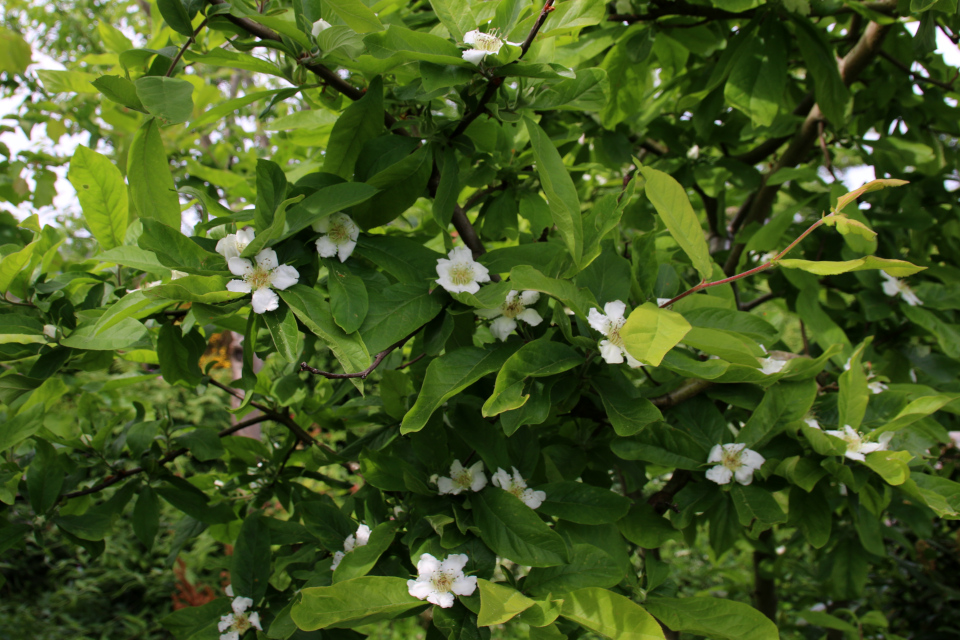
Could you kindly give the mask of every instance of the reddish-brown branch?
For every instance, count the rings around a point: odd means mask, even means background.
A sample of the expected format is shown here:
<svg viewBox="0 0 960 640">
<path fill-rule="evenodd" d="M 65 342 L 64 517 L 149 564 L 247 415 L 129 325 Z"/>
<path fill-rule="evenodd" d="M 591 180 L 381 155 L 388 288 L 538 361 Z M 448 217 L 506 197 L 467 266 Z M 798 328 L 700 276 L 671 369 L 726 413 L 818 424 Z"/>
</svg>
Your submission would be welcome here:
<svg viewBox="0 0 960 640">
<path fill-rule="evenodd" d="M 195 40 L 199 33 L 207 24 L 208 18 L 205 18 L 180 49 L 171 63 L 164 77 L 171 77 L 177 65 L 187 49 Z M 118 278 L 119 276 L 119 268 L 118 270 Z"/>
<path fill-rule="evenodd" d="M 691 472 L 686 470 L 676 470 L 663 488 L 650 496 L 647 501 L 655 510 L 658 514 L 662 515 L 669 509 L 677 510 L 677 507 L 673 503 L 674 496 L 688 484 L 692 478 Z"/>
<path fill-rule="evenodd" d="M 818 105 L 814 105 L 787 148 L 777 162 L 764 177 L 762 187 L 751 196 L 748 207 L 744 207 L 732 223 L 730 230 L 735 234 L 739 229 L 753 221 L 759 221 L 768 216 L 781 185 L 768 184 L 769 178 L 781 169 L 795 167 L 804 160 L 817 139 L 819 128 L 819 123 L 824 117 Z M 892 26 L 870 22 L 857 43 L 839 63 L 839 69 L 842 80 L 849 87 L 876 56 L 885 37 Z M 743 243 L 738 243 L 732 248 L 723 270 L 728 274 L 732 274 L 736 269 L 745 246 Z"/>
</svg>

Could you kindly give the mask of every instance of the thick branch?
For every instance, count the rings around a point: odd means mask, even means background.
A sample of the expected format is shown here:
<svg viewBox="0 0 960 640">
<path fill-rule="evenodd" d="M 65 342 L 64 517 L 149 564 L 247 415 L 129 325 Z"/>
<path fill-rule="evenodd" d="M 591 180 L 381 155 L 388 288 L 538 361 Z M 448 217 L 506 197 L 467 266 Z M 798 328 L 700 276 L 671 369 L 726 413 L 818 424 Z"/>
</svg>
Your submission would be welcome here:
<svg viewBox="0 0 960 640">
<path fill-rule="evenodd" d="M 674 496 L 687 485 L 692 478 L 691 472 L 686 470 L 676 470 L 663 488 L 649 497 L 647 503 L 654 507 L 655 511 L 659 514 L 663 514 L 669 509 L 677 510 L 673 502 Z"/>
<path fill-rule="evenodd" d="M 690 398 L 692 398 L 713 385 L 713 381 L 694 379 L 671 392 L 662 396 L 650 398 L 650 402 L 660 409 L 665 409 L 673 407 Z"/>
<path fill-rule="evenodd" d="M 814 105 L 788 147 L 775 165 L 764 177 L 762 185 L 749 201 L 749 207 L 741 211 L 731 225 L 730 231 L 734 234 L 752 221 L 758 221 L 768 217 L 781 185 L 767 185 L 769 178 L 781 169 L 794 167 L 802 162 L 815 143 L 819 132 L 819 122 L 824 118 L 818 105 Z M 840 75 L 847 87 L 852 84 L 877 54 L 884 38 L 889 31 L 890 25 L 880 25 L 871 21 L 855 46 L 840 62 Z M 723 269 L 728 275 L 735 272 L 745 245 L 739 242 L 732 249 Z"/>
</svg>

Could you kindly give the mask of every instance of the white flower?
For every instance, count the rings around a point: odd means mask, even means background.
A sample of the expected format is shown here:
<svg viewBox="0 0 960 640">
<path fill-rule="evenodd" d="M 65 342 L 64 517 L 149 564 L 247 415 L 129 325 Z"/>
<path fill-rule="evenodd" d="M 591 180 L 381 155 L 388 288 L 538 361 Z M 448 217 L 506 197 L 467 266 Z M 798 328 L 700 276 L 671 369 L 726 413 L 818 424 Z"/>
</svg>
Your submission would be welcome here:
<svg viewBox="0 0 960 640">
<path fill-rule="evenodd" d="M 43 334 L 48 338 L 52 340 L 56 338 L 57 330 L 57 326 L 50 324 L 45 324 L 43 327 Z"/>
<path fill-rule="evenodd" d="M 188 276 L 189 274 L 185 272 L 177 270 L 171 270 L 171 281 L 179 279 Z"/>
<path fill-rule="evenodd" d="M 222 255 L 229 261 L 230 258 L 236 258 L 240 256 L 249 243 L 253 241 L 255 235 L 253 229 L 243 229 L 234 234 L 230 234 L 219 240 L 216 246 L 216 251 Z"/>
<path fill-rule="evenodd" d="M 418 576 L 416 580 L 407 580 L 408 591 L 411 596 L 424 600 L 444 608 L 452 607 L 455 599 L 454 594 L 462 596 L 471 596 L 477 588 L 477 578 L 473 576 L 465 576 L 463 572 L 464 567 L 468 561 L 468 557 L 464 554 L 455 554 L 447 556 L 442 562 L 429 554 L 422 554 L 417 564 Z"/>
<path fill-rule="evenodd" d="M 437 262 L 438 283 L 447 291 L 453 293 L 460 293 L 464 292 L 474 294 L 479 291 L 479 283 L 490 281 L 489 271 L 486 267 L 474 261 L 470 250 L 466 247 L 457 247 L 449 252 L 448 259 L 440 258 Z"/>
<path fill-rule="evenodd" d="M 279 298 L 272 289 L 284 290 L 298 282 L 299 274 L 295 268 L 288 265 L 279 265 L 276 253 L 273 249 L 265 249 L 256 254 L 256 266 L 249 260 L 237 257 L 228 258 L 228 267 L 234 275 L 241 276 L 243 280 L 232 280 L 227 283 L 227 291 L 246 293 L 253 292 L 252 301 L 253 311 L 259 314 L 277 309 L 279 305 Z"/>
<path fill-rule="evenodd" d="M 319 19 L 313 23 L 311 33 L 314 38 L 318 37 L 320 33 L 332 26 L 330 23 L 322 19 Z"/>
<path fill-rule="evenodd" d="M 360 231 L 358 227 L 350 217 L 342 213 L 335 213 L 311 225 L 314 230 L 323 234 L 316 242 L 317 251 L 322 257 L 329 258 L 337 255 L 342 263 L 350 256 L 356 246 Z"/>
<path fill-rule="evenodd" d="M 225 592 L 228 597 L 234 597 L 234 593 L 232 588 L 232 584 L 230 584 L 225 588 Z"/>
<path fill-rule="evenodd" d="M 483 461 L 478 461 L 468 469 L 463 467 L 459 460 L 454 460 L 451 466 L 449 478 L 440 476 L 437 480 L 438 494 L 443 495 L 448 494 L 457 495 L 468 489 L 475 492 L 482 490 L 487 485 L 487 478 L 483 472 Z"/>
<path fill-rule="evenodd" d="M 758 358 L 761 365 L 761 371 L 766 375 L 772 375 L 780 372 L 784 368 L 788 361 L 767 357 L 769 358 Z"/>
<path fill-rule="evenodd" d="M 686 155 L 688 159 L 695 160 L 699 158 L 700 149 L 698 145 L 695 145 L 687 151 Z"/>
<path fill-rule="evenodd" d="M 463 59 L 478 66 L 488 54 L 498 54 L 505 42 L 495 35 L 481 32 L 477 29 L 464 34 L 464 43 L 473 47 L 473 49 L 461 52 Z"/>
<path fill-rule="evenodd" d="M 626 304 L 618 300 L 606 303 L 603 315 L 595 308 L 591 308 L 588 314 L 588 321 L 591 327 L 606 336 L 606 340 L 601 340 L 599 344 L 599 350 L 605 362 L 612 364 L 618 364 L 623 362 L 625 357 L 630 367 L 636 368 L 643 365 L 625 350 L 622 339 L 619 333 L 626 321 L 624 316 Z"/>
<path fill-rule="evenodd" d="M 794 214 L 793 215 L 793 222 L 796 224 L 800 224 L 804 222 L 805 218 L 805 217 L 802 213 L 798 212 Z"/>
<path fill-rule="evenodd" d="M 360 524 L 355 534 L 352 534 L 345 539 L 344 544 L 344 552 L 338 551 L 334 553 L 331 570 L 335 570 L 339 565 L 346 554 L 358 547 L 364 546 L 368 543 L 371 532 L 370 528 L 364 524 Z"/>
<path fill-rule="evenodd" d="M 537 326 L 542 322 L 542 318 L 536 310 L 525 308 L 536 303 L 539 299 L 539 292 L 533 291 L 527 291 L 519 292 L 512 289 L 508 294 L 504 303 L 499 307 L 492 309 L 485 309 L 476 311 L 477 315 L 489 319 L 495 319 L 491 324 L 490 329 L 494 336 L 503 341 L 518 327 L 517 319 L 522 320 L 532 326 Z"/>
<path fill-rule="evenodd" d="M 806 424 L 812 428 L 818 429 L 822 429 L 818 421 L 814 418 L 810 417 L 811 418 L 805 418 L 804 421 Z"/>
<path fill-rule="evenodd" d="M 874 381 L 867 384 L 867 388 L 874 394 L 878 394 L 883 392 L 889 389 L 887 385 L 879 381 Z"/>
<path fill-rule="evenodd" d="M 884 450 L 893 436 L 893 432 L 887 432 L 880 435 L 878 442 L 864 442 L 863 435 L 848 425 L 844 425 L 843 430 L 828 430 L 824 432 L 830 435 L 839 438 L 845 441 L 846 445 L 845 457 L 854 460 L 865 461 L 865 455 L 877 451 Z"/>
<path fill-rule="evenodd" d="M 240 596 L 235 598 L 232 603 L 233 614 L 222 615 L 217 629 L 221 632 L 220 640 L 238 640 L 246 631 L 252 627 L 262 631 L 258 612 L 253 612 L 247 615 L 246 610 L 253 605 L 252 599 Z M 232 588 L 228 588 L 228 595 L 232 595 Z"/>
<path fill-rule="evenodd" d="M 922 304 L 922 302 L 908 285 L 904 281 L 889 275 L 885 271 L 880 271 L 880 275 L 885 279 L 882 285 L 883 290 L 886 295 L 893 297 L 900 295 L 902 299 L 911 306 L 917 306 Z"/>
<path fill-rule="evenodd" d="M 708 459 L 707 464 L 720 463 L 706 471 L 706 478 L 718 484 L 728 484 L 734 477 L 741 485 L 748 485 L 752 483 L 754 472 L 764 464 L 765 460 L 760 454 L 750 449 L 746 449 L 744 444 L 724 444 L 715 446 L 711 449 Z"/>
<path fill-rule="evenodd" d="M 496 473 L 492 475 L 492 484 L 516 496 L 528 506 L 532 509 L 537 509 L 547 497 L 544 491 L 537 491 L 527 488 L 527 485 L 516 468 L 512 467 L 512 476 L 501 468 L 498 468 Z"/>
</svg>

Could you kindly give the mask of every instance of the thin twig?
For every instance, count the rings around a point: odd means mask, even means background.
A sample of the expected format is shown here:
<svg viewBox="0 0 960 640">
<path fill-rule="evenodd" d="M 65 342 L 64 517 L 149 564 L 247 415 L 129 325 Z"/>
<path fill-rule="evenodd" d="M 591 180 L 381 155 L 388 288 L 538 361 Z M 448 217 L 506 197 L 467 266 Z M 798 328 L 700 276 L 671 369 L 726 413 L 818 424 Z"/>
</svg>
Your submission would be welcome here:
<svg viewBox="0 0 960 640">
<path fill-rule="evenodd" d="M 93 494 L 120 482 L 125 479 L 143 472 L 145 468 L 137 467 L 121 471 L 114 475 L 106 477 L 101 483 L 88 488 L 64 494 L 58 498 L 60 502 L 85 495 Z M 219 432 L 217 436 L 221 438 L 231 435 L 244 428 L 269 420 L 267 415 L 260 415 L 232 426 Z M 168 452 L 157 461 L 161 466 L 188 452 L 188 448 L 184 447 Z"/>
<path fill-rule="evenodd" d="M 205 18 L 193 33 L 179 50 L 165 74 L 165 77 L 171 77 L 177 65 L 180 61 L 185 52 L 190 45 L 194 43 L 196 38 L 201 30 L 205 27 L 209 18 Z"/>
<path fill-rule="evenodd" d="M 825 129 L 825 120 L 820 120 L 818 124 L 818 135 L 819 143 L 824 159 L 824 165 L 832 176 L 835 182 L 839 182 L 838 177 L 834 170 L 824 135 Z"/>
<path fill-rule="evenodd" d="M 337 374 L 339 373 L 326 372 L 310 366 L 306 362 L 302 362 L 300 366 L 300 372 L 304 371 L 330 379 L 344 379 L 357 378 L 366 379 L 382 362 L 388 355 L 398 348 L 402 346 L 424 328 L 421 326 L 383 351 L 377 354 L 371 365 L 366 369 L 360 372 Z"/>
<path fill-rule="evenodd" d="M 764 294 L 750 301 L 744 302 L 739 305 L 739 310 L 744 311 L 748 311 L 772 299 L 780 296 L 780 294 L 775 292 L 769 292 L 771 293 Z"/>
<path fill-rule="evenodd" d="M 306 444 L 317 444 L 316 440 L 287 415 L 275 411 L 264 405 L 251 401 L 249 405 L 259 410 L 268 416 L 272 420 L 284 426 Z M 238 391 L 211 378 L 208 383 L 220 389 L 237 398 L 242 401 L 244 400 L 244 395 Z"/>
<path fill-rule="evenodd" d="M 428 354 L 422 352 L 421 354 L 410 360 L 398 366 L 396 369 L 400 370 L 412 365 L 417 362 L 423 358 Z"/>
<path fill-rule="evenodd" d="M 957 75 L 949 82 L 943 82 L 923 75 L 914 71 L 908 66 L 892 55 L 885 51 L 880 50 L 879 55 L 900 70 L 905 73 L 918 83 L 926 83 L 934 85 L 949 91 L 955 91 L 953 84 L 957 80 Z"/>
</svg>

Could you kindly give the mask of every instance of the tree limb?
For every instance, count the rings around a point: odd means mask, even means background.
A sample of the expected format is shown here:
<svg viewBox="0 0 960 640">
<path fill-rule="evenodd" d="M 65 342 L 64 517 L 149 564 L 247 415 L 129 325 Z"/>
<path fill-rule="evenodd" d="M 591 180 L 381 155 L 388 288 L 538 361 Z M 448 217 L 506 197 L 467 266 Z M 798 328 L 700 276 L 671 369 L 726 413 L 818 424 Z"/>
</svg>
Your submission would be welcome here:
<svg viewBox="0 0 960 640">
<path fill-rule="evenodd" d="M 661 396 L 650 398 L 650 402 L 655 406 L 662 409 L 670 408 L 675 406 L 686 400 L 695 396 L 715 384 L 708 380 L 693 379 L 671 392 Z"/>
<path fill-rule="evenodd" d="M 390 353 L 399 348 L 423 329 L 423 325 L 412 332 L 383 351 L 377 354 L 371 365 L 366 369 L 360 372 L 339 374 L 337 373 L 326 372 L 310 366 L 306 362 L 302 362 L 300 366 L 300 372 L 305 371 L 315 375 L 319 375 L 328 379 L 344 379 L 357 378 L 366 379 L 382 362 Z"/>
</svg>

